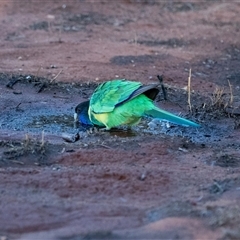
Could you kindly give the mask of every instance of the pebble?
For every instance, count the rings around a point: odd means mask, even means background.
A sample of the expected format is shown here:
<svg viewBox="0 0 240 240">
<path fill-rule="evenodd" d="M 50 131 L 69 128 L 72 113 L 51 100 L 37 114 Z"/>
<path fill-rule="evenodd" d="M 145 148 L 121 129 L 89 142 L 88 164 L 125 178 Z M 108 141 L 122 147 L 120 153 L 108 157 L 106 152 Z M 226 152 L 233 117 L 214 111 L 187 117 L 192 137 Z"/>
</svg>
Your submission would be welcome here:
<svg viewBox="0 0 240 240">
<path fill-rule="evenodd" d="M 78 141 L 80 137 L 79 133 L 73 134 L 64 133 L 63 132 L 62 137 L 66 142 L 70 142 L 73 143 L 77 141 L 77 139 Z"/>
</svg>

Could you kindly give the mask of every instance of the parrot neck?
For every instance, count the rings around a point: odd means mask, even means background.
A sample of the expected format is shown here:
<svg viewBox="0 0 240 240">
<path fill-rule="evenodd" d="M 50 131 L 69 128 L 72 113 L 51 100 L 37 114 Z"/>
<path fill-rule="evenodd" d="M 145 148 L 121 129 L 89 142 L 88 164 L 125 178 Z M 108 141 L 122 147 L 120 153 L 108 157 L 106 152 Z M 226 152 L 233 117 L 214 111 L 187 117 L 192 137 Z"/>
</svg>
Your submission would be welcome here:
<svg viewBox="0 0 240 240">
<path fill-rule="evenodd" d="M 82 111 L 79 116 L 79 120 L 82 124 L 89 125 L 93 125 L 89 118 L 88 113 L 86 108 L 86 111 Z"/>
</svg>

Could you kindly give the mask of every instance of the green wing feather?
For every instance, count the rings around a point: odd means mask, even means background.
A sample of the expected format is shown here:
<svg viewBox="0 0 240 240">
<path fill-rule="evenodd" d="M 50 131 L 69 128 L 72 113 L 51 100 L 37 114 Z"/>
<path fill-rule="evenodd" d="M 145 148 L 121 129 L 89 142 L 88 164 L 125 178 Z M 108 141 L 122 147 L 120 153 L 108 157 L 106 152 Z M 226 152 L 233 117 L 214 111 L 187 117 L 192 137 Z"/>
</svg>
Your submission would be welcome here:
<svg viewBox="0 0 240 240">
<path fill-rule="evenodd" d="M 95 113 L 101 113 L 112 112 L 115 108 L 115 106 L 126 100 L 130 97 L 132 93 L 142 86 L 143 85 L 139 82 L 133 82 L 122 79 L 120 80 L 115 80 L 106 82 L 99 85 L 94 92 L 90 100 L 90 106 L 91 110 Z"/>
</svg>

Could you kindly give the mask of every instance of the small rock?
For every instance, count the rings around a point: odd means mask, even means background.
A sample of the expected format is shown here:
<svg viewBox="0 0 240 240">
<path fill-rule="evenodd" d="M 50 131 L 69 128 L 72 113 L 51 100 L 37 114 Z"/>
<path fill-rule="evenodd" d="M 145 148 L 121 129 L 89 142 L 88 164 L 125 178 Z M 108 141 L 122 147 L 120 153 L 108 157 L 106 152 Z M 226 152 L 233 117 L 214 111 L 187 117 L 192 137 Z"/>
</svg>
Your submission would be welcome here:
<svg viewBox="0 0 240 240">
<path fill-rule="evenodd" d="M 139 180 L 144 181 L 146 178 L 146 173 L 142 173 L 142 174 L 139 179 Z"/>
<path fill-rule="evenodd" d="M 77 141 L 77 139 L 78 141 L 80 137 L 79 133 L 73 134 L 75 135 L 64 133 L 63 132 L 62 137 L 66 142 L 70 142 L 73 143 Z"/>
<path fill-rule="evenodd" d="M 186 153 L 188 152 L 188 150 L 184 148 L 179 147 L 178 150 L 183 152 Z"/>
<path fill-rule="evenodd" d="M 148 123 L 148 127 L 151 129 L 155 129 L 157 126 L 157 124 L 152 121 Z"/>
<path fill-rule="evenodd" d="M 13 94 L 19 95 L 17 94 L 22 94 L 22 92 L 20 91 L 13 91 Z"/>
</svg>

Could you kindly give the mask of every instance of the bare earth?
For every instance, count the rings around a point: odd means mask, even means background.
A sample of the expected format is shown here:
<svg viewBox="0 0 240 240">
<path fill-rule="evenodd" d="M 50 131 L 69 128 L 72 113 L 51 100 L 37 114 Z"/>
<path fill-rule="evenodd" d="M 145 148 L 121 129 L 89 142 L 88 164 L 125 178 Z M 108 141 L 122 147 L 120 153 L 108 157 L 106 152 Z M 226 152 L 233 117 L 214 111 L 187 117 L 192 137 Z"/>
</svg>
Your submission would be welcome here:
<svg viewBox="0 0 240 240">
<path fill-rule="evenodd" d="M 20 239 L 25 240 L 40 239 L 63 240 L 98 239 L 240 239 L 240 67 L 240 3 L 227 1 L 181 2 L 145 0 L 141 1 L 124 0 L 120 1 L 39 1 L 35 0 L 11 1 L 2 0 L 0 4 L 0 161 L 0 239 Z M 168 125 L 146 119 L 132 130 L 120 129 L 109 132 L 87 131 L 73 124 L 73 112 L 77 104 L 90 97 L 97 84 L 106 80 L 124 78 L 149 83 L 158 83 L 157 75 L 162 75 L 168 94 L 168 99 L 164 101 L 162 91 L 155 104 L 169 111 L 200 123 L 202 127 L 197 129 Z M 192 69 L 191 84 L 191 112 L 188 107 L 186 90 L 190 67 Z M 74 137 L 79 131 L 80 139 L 67 142 L 66 138 Z"/>
</svg>

